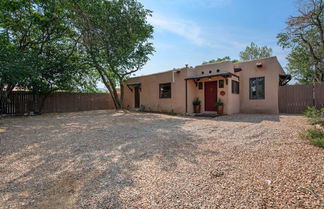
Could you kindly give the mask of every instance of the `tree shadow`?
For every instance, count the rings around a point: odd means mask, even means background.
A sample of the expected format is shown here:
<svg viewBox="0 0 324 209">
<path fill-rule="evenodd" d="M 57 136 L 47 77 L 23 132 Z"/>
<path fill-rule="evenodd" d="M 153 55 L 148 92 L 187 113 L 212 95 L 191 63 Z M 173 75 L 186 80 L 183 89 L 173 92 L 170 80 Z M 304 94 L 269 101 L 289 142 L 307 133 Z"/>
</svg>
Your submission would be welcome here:
<svg viewBox="0 0 324 209">
<path fill-rule="evenodd" d="M 195 117 L 195 119 L 202 120 L 210 119 L 211 120 L 229 122 L 234 122 L 253 123 L 260 123 L 264 121 L 280 122 L 280 115 L 278 114 L 247 114 L 239 113 L 241 114 L 225 115 L 214 117 Z"/>
<path fill-rule="evenodd" d="M 179 160 L 195 165 L 197 155 L 207 155 L 206 151 L 199 150 L 198 147 L 200 142 L 191 134 L 181 128 L 191 118 L 184 118 L 151 114 L 131 113 L 108 111 L 91 111 L 93 112 L 58 114 L 48 114 L 20 120 L 14 119 L 8 119 L 5 124 L 6 132 L 0 135 L 3 139 L 0 152 L 0 193 L 4 198 L 0 202 L 4 207 L 9 205 L 20 208 L 119 208 L 123 207 L 120 196 L 123 189 L 134 186 L 133 182 L 134 174 L 138 169 L 138 164 L 147 160 L 153 160 L 161 171 L 172 172 L 178 165 Z"/>
</svg>

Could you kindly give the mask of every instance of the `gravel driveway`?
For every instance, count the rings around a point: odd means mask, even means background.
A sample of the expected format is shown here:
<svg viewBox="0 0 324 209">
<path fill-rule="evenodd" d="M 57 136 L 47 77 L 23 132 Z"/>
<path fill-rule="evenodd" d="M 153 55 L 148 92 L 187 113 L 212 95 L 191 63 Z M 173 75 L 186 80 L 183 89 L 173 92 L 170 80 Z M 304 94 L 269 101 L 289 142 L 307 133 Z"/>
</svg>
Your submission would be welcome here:
<svg viewBox="0 0 324 209">
<path fill-rule="evenodd" d="M 307 143 L 299 137 L 299 132 L 306 128 L 306 119 L 301 116 L 271 115 L 247 115 L 243 114 L 218 117 L 213 119 L 171 116 L 159 114 L 126 112 L 100 111 L 57 114 L 48 114 L 32 117 L 21 117 L 0 119 L 0 208 L 38 208 L 42 209 L 77 208 L 319 208 L 324 207 L 324 151 Z"/>
</svg>

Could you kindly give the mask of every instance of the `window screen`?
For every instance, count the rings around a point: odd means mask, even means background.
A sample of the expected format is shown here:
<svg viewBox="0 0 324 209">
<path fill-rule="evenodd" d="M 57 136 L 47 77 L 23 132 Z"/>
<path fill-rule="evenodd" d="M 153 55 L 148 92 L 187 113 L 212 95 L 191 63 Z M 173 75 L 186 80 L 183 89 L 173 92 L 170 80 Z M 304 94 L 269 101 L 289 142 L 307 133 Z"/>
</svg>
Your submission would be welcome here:
<svg viewBox="0 0 324 209">
<path fill-rule="evenodd" d="M 259 77 L 257 78 L 250 78 L 250 99 L 264 99 L 265 97 L 265 78 L 263 77 Z"/>
<path fill-rule="evenodd" d="M 235 94 L 239 94 L 240 91 L 239 86 L 239 82 L 237 81 L 232 80 L 232 93 Z"/>
<path fill-rule="evenodd" d="M 159 89 L 160 87 L 160 98 L 171 98 L 171 83 L 163 83 L 165 84 L 160 84 Z"/>
</svg>

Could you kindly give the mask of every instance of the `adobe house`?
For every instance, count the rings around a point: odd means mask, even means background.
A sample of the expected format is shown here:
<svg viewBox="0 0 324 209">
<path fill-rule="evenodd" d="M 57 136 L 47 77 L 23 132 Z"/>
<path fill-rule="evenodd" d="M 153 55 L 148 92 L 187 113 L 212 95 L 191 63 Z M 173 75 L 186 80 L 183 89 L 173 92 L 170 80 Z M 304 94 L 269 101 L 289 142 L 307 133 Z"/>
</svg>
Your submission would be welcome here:
<svg viewBox="0 0 324 209">
<path fill-rule="evenodd" d="M 284 85 L 290 80 L 290 76 L 286 75 L 276 57 L 271 57 L 262 59 L 235 63 L 227 61 L 217 63 L 200 65 L 193 68 L 187 66 L 182 68 L 154 74 L 131 78 L 124 83 L 124 107 L 130 109 L 136 109 L 143 105 L 146 111 L 169 112 L 184 114 L 187 113 L 193 113 L 193 101 L 197 96 L 201 101 L 201 111 L 207 113 L 216 111 L 215 103 L 220 99 L 224 104 L 224 114 L 247 113 L 261 113 L 278 114 L 278 91 L 280 85 Z"/>
</svg>

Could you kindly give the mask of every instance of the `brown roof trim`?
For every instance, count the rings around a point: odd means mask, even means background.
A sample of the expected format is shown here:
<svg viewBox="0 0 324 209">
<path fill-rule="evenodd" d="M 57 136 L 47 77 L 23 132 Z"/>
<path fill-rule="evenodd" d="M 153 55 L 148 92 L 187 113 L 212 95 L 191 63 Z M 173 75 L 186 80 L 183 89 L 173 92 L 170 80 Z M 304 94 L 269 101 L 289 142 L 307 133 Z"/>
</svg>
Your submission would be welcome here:
<svg viewBox="0 0 324 209">
<path fill-rule="evenodd" d="M 279 85 L 281 86 L 285 86 L 287 83 L 288 85 L 288 83 L 292 78 L 292 76 L 288 74 L 280 74 L 279 77 Z"/>
<path fill-rule="evenodd" d="M 233 76 L 238 78 L 240 77 L 232 73 L 228 72 L 222 72 L 220 73 L 213 74 L 201 76 L 193 76 L 185 78 L 185 80 L 192 80 L 206 78 L 219 77 L 219 76 L 227 78 L 225 77 L 231 77 Z"/>
<path fill-rule="evenodd" d="M 127 83 L 127 86 L 140 86 L 142 84 L 139 82 L 135 82 L 131 83 Z"/>
</svg>

